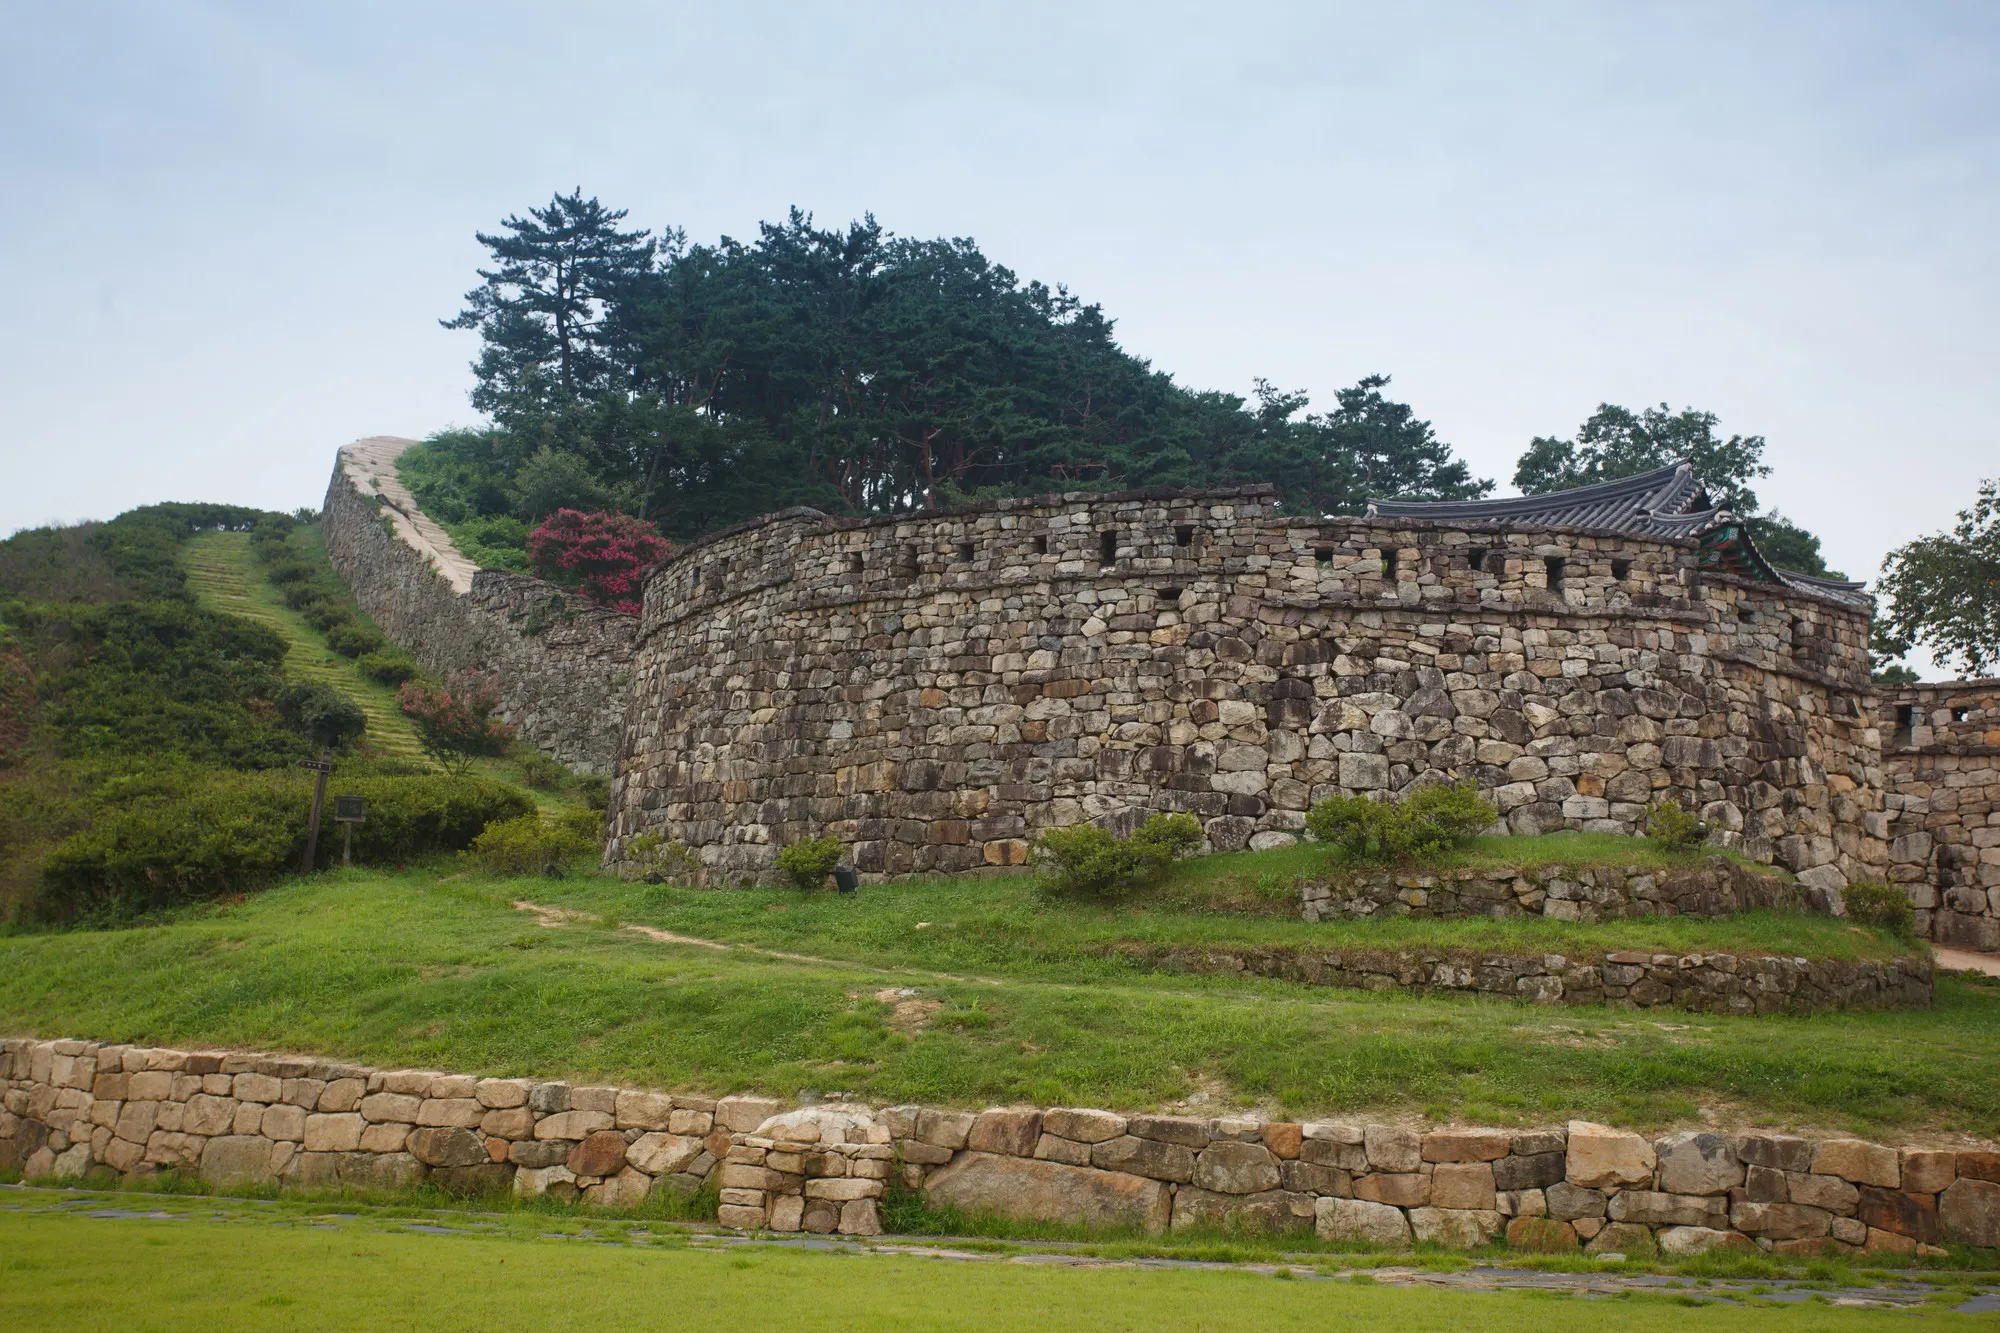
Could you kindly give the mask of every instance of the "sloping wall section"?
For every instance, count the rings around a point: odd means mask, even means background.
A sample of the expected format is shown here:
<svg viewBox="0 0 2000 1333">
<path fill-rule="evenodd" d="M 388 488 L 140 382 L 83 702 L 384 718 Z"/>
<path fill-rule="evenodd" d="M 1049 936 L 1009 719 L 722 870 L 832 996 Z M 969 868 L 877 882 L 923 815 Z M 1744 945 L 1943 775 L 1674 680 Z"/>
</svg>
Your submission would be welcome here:
<svg viewBox="0 0 2000 1333">
<path fill-rule="evenodd" d="M 338 456 L 325 501 L 324 532 L 329 558 L 360 604 L 392 640 L 432 672 L 490 669 L 501 677 L 506 715 L 537 748 L 576 769 L 607 774 L 614 770 L 621 740 L 638 618 L 590 605 L 543 579 L 476 567 L 455 548 L 446 532 L 421 512 L 396 475 L 395 458 L 417 441 L 375 436 L 344 447 Z"/>
</svg>

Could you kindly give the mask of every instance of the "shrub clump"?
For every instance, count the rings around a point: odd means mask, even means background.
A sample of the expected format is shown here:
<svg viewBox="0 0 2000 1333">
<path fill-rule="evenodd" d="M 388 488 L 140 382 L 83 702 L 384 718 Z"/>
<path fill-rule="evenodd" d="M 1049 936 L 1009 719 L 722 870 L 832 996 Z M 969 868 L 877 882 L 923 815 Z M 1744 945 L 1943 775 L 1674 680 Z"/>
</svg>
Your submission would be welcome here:
<svg viewBox="0 0 2000 1333">
<path fill-rule="evenodd" d="M 1651 806 L 1647 812 L 1646 833 L 1649 840 L 1664 851 L 1684 853 L 1697 851 L 1703 846 L 1709 832 L 1707 824 L 1672 800 L 1662 800 Z"/>
<path fill-rule="evenodd" d="M 311 683 L 293 683 L 280 688 L 273 702 L 284 723 L 324 749 L 343 750 L 363 735 L 367 724 L 366 716 L 358 705 L 327 685 Z"/>
<path fill-rule="evenodd" d="M 654 883 L 676 883 L 698 887 L 704 882 L 705 868 L 692 850 L 681 840 L 667 840 L 658 834 L 649 832 L 632 837 L 626 842 L 624 873 L 631 878 L 638 878 Z"/>
<path fill-rule="evenodd" d="M 559 871 L 565 862 L 586 854 L 601 854 L 603 825 L 596 811 L 570 810 L 552 818 L 534 812 L 488 825 L 463 854 L 482 869 L 495 874 L 532 874 Z"/>
<path fill-rule="evenodd" d="M 1856 882 L 1842 891 L 1847 916 L 1856 922 L 1886 930 L 1905 937 L 1914 936 L 1914 909 L 1907 892 L 1895 886 Z"/>
<path fill-rule="evenodd" d="M 1033 855 L 1044 893 L 1065 897 L 1117 897 L 1154 879 L 1172 862 L 1198 851 L 1204 839 L 1200 824 L 1191 814 L 1153 814 L 1127 839 L 1095 824 L 1083 824 L 1047 830 L 1035 840 Z"/>
<path fill-rule="evenodd" d="M 357 663 L 360 670 L 369 677 L 389 686 L 398 686 L 420 675 L 420 670 L 414 662 L 399 654 L 379 651 L 362 654 Z"/>
<path fill-rule="evenodd" d="M 790 844 L 780 851 L 775 861 L 775 868 L 791 886 L 800 890 L 819 889 L 841 860 L 843 849 L 840 839 L 831 833 L 806 839 Z"/>
<path fill-rule="evenodd" d="M 454 774 L 464 775 L 474 757 L 502 755 L 516 732 L 510 724 L 491 716 L 501 703 L 502 687 L 497 674 L 473 671 L 453 674 L 439 689 L 412 680 L 399 689 L 398 703 L 417 728 L 423 751 Z"/>
<path fill-rule="evenodd" d="M 1435 858 L 1461 848 L 1498 820 L 1497 810 L 1479 795 L 1476 786 L 1469 780 L 1453 783 L 1429 783 L 1416 787 L 1400 800 L 1378 800 L 1359 795 L 1339 795 L 1316 803 L 1307 815 L 1307 829 L 1317 841 L 1336 848 L 1344 861 L 1355 864 L 1391 864 L 1403 860 Z"/>
<path fill-rule="evenodd" d="M 56 846 L 43 865 L 38 912 L 54 920 L 116 920 L 163 907 L 261 887 L 297 865 L 303 854 L 313 782 L 310 775 L 294 770 L 240 773 L 174 768 L 108 783 L 92 825 Z M 360 795 L 367 801 L 367 819 L 353 830 L 356 860 L 383 864 L 469 845 L 488 824 L 534 811 L 529 797 L 512 787 L 482 780 L 429 774 L 412 776 L 369 773 L 358 776 L 334 775 L 328 795 Z M 326 858 L 338 845 L 323 824 L 318 854 Z"/>
</svg>

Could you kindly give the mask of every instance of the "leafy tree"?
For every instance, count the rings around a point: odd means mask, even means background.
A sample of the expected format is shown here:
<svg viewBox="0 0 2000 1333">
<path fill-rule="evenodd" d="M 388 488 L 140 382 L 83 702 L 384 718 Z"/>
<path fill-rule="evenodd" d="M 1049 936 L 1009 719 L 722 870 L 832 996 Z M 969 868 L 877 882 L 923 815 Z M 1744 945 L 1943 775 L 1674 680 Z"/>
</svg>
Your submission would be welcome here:
<svg viewBox="0 0 2000 1333">
<path fill-rule="evenodd" d="M 1888 600 L 1887 610 L 1878 615 L 1875 628 L 1877 649 L 1898 658 L 1920 644 L 1939 654 L 1957 658 L 1967 676 L 1979 676 L 2000 662 L 2000 478 L 1981 481 L 1973 506 L 1959 512 L 1953 531 L 1919 538 L 1890 552 L 1883 563 L 1877 591 Z"/>
<path fill-rule="evenodd" d="M 500 755 L 516 732 L 513 726 L 493 716 L 502 699 L 500 680 L 495 674 L 472 671 L 453 674 L 438 688 L 414 680 L 403 683 L 398 694 L 399 705 L 416 726 L 423 750 L 453 775 L 464 776 L 475 757 Z"/>
<path fill-rule="evenodd" d="M 637 615 L 644 572 L 653 564 L 672 555 L 673 544 L 659 537 L 651 523 L 618 513 L 585 513 L 561 508 L 528 537 L 528 552 L 537 572 L 554 581 L 574 586 L 592 602 Z"/>
<path fill-rule="evenodd" d="M 324 749 L 342 750 L 360 738 L 366 728 L 366 716 L 358 705 L 327 685 L 300 682 L 287 685 L 279 690 L 274 701 L 279 715 L 286 724 Z"/>
<path fill-rule="evenodd" d="M 626 212 L 606 210 L 594 197 L 585 201 L 579 188 L 569 196 L 555 195 L 547 208 L 528 210 L 529 218 L 507 217 L 501 234 L 478 233 L 476 238 L 492 252 L 497 267 L 479 272 L 483 284 L 467 294 L 465 309 L 444 327 L 480 330 L 485 345 L 474 369 L 480 381 L 473 405 L 505 415 L 523 410 L 537 401 L 567 402 L 607 385 L 614 372 L 603 312 L 624 286 L 649 267 L 655 249 L 646 231 L 619 231 Z"/>
<path fill-rule="evenodd" d="M 1746 524 L 1758 549 L 1772 562 L 1785 569 L 1817 577 L 1844 580 L 1846 576 L 1828 566 L 1822 553 L 1820 538 L 1773 511 L 1769 514 L 1747 518 Z"/>
</svg>

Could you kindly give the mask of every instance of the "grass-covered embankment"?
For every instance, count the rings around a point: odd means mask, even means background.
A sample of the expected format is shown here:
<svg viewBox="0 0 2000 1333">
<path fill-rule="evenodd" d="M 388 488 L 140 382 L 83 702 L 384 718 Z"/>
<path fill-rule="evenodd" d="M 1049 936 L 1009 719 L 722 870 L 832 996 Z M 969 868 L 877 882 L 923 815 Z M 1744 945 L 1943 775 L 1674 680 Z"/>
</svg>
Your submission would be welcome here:
<svg viewBox="0 0 2000 1333">
<path fill-rule="evenodd" d="M 1789 1123 L 1905 1136 L 1926 1129 L 1990 1133 L 2000 1114 L 2000 988 L 1943 978 L 1934 1011 L 1740 1019 L 1307 990 L 1279 982 L 1161 975 L 1062 941 L 1096 910 L 1041 907 L 1019 880 L 871 886 L 854 898 L 766 891 L 701 892 L 594 878 L 501 880 L 449 875 L 456 867 L 385 874 L 358 870 L 285 885 L 235 906 L 135 930 L 0 937 L 0 1030 L 25 1034 L 308 1051 L 375 1063 L 706 1090 L 847 1091 L 875 1102 L 1150 1106 L 1204 1094 L 1207 1108 L 1252 1102 L 1288 1116 L 1409 1112 L 1506 1124 L 1581 1116 L 1653 1126 L 1693 1120 L 1703 1108 L 1727 1122 Z M 520 898 L 597 917 L 549 930 L 511 904 Z M 666 942 L 611 925 L 623 922 L 734 945 L 726 950 Z"/>
</svg>

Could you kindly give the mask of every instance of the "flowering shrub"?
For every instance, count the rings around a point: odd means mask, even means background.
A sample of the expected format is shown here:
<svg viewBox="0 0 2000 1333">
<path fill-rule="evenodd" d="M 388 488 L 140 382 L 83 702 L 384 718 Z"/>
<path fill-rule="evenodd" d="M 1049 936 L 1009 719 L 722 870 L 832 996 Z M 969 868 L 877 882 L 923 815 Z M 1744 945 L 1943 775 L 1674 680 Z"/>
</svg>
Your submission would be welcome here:
<svg viewBox="0 0 2000 1333">
<path fill-rule="evenodd" d="M 534 570 L 555 582 L 576 586 L 583 596 L 600 605 L 634 614 L 640 611 L 641 576 L 648 566 L 673 554 L 673 545 L 644 520 L 613 512 L 585 513 L 566 508 L 557 510 L 529 534 L 527 548 Z"/>
<path fill-rule="evenodd" d="M 434 688 L 415 681 L 405 681 L 398 693 L 398 703 L 417 728 L 424 751 L 452 773 L 464 774 L 474 756 L 501 754 L 516 732 L 513 726 L 492 716 L 501 701 L 501 686 L 497 674 L 474 671 L 449 675 L 441 688 Z"/>
</svg>

